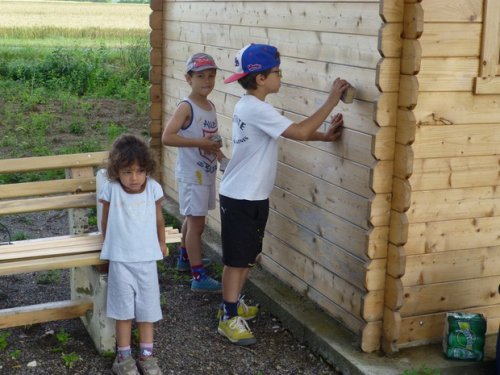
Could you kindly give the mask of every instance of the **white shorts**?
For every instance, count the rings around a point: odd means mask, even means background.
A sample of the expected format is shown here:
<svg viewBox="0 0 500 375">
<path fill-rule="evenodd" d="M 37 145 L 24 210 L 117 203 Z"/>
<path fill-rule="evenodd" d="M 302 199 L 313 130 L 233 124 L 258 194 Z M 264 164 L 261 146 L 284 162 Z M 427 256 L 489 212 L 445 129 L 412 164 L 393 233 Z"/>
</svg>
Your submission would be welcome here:
<svg viewBox="0 0 500 375">
<path fill-rule="evenodd" d="M 207 216 L 209 210 L 215 209 L 216 205 L 216 197 L 215 184 L 209 185 L 202 185 L 191 183 L 189 183 L 178 181 L 179 197 L 179 210 L 182 216 Z"/>
<path fill-rule="evenodd" d="M 129 320 L 134 319 L 138 322 L 155 322 L 162 319 L 162 313 L 160 303 L 160 294 L 156 261 L 138 262 L 118 262 L 110 261 L 109 265 L 107 299 L 107 317 L 117 320 Z"/>
</svg>

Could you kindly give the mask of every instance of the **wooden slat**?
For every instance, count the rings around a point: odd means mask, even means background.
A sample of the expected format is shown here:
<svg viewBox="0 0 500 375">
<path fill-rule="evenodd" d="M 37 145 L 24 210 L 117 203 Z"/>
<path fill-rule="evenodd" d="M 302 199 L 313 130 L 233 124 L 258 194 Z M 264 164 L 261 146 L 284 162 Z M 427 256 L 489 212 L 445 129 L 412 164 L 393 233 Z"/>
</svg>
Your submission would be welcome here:
<svg viewBox="0 0 500 375">
<path fill-rule="evenodd" d="M 108 262 L 100 259 L 100 251 L 96 252 L 91 252 L 83 254 L 71 255 L 63 255 L 55 257 L 45 258 L 38 258 L 34 259 L 10 262 L 4 262 L 0 263 L 0 275 L 7 275 L 56 269 L 61 269 L 93 265 L 105 264 Z"/>
<path fill-rule="evenodd" d="M 198 3 L 196 12 L 192 12 L 192 7 L 190 3 L 174 2 L 169 4 L 164 11 L 164 22 L 179 20 L 197 23 L 221 23 L 221 14 L 224 14 L 224 23 L 232 25 L 257 26 L 297 30 L 330 31 L 368 35 L 376 35 L 381 23 L 378 3 L 356 3 L 348 2 L 344 3 L 328 2 L 285 2 L 259 2 L 261 3 L 245 2 L 241 3 L 209 2 Z M 311 19 L 317 20 L 312 24 Z"/>
<path fill-rule="evenodd" d="M 416 255 L 406 257 L 406 272 L 402 278 L 403 286 L 409 286 L 420 285 L 469 279 L 473 283 L 480 278 L 498 275 L 500 268 L 500 246 L 492 246 L 492 247 L 450 251 L 436 253 Z"/>
<path fill-rule="evenodd" d="M 456 0 L 451 2 L 447 0 L 434 0 L 430 1 L 423 1 L 422 6 L 424 11 L 426 23 L 441 22 L 462 22 L 469 23 L 482 21 L 482 6 L 483 0 Z"/>
<path fill-rule="evenodd" d="M 500 226 L 500 217 L 485 217 L 483 218 L 473 218 L 443 221 L 412 224 L 408 225 L 408 239 L 405 247 L 407 255 L 456 250 L 473 249 L 495 246 L 500 246 L 500 238 L 498 234 L 498 229 Z"/>
<path fill-rule="evenodd" d="M 439 312 L 439 313 L 420 315 L 403 318 L 401 322 L 401 334 L 398 340 L 398 347 L 413 346 L 433 342 L 438 342 L 442 341 L 446 312 Z M 460 309 L 461 312 L 472 313 L 479 313 L 485 316 L 487 323 L 487 329 L 486 334 L 497 334 L 500 321 L 500 305 L 492 305 L 488 306 L 476 307 L 468 309 Z"/>
<path fill-rule="evenodd" d="M 407 213 L 410 222 L 415 223 L 460 219 L 476 218 L 500 216 L 500 190 L 495 186 L 481 187 L 450 189 L 440 190 L 418 191 L 413 192 L 411 198 L 411 204 Z"/>
<path fill-rule="evenodd" d="M 500 162 L 500 155 L 494 155 L 492 156 L 458 157 L 448 158 L 437 158 L 415 159 L 413 165 L 413 173 L 409 179 L 413 191 L 424 190 L 476 187 L 477 186 L 495 186 L 500 185 L 500 176 L 498 173 L 498 166 Z"/>
<path fill-rule="evenodd" d="M 95 177 L 93 178 L 71 179 L 67 179 L 44 181 L 9 184 L 0 185 L 0 199 L 18 198 L 38 195 L 39 196 L 51 194 L 76 193 L 95 191 Z"/>
<path fill-rule="evenodd" d="M 500 100 L 494 95 L 476 95 L 466 92 L 451 92 L 447 93 L 433 92 L 420 92 L 418 98 L 418 106 L 415 107 L 414 112 L 418 124 L 423 125 L 473 124 L 498 124 L 499 120 L 500 106 Z"/>
<path fill-rule="evenodd" d="M 418 75 L 419 88 L 421 92 L 430 92 L 434 91 L 449 92 L 471 92 L 473 89 L 474 78 L 477 77 L 479 62 L 476 57 L 461 58 L 455 57 L 449 57 L 445 58 L 423 58 L 421 62 L 421 69 Z"/>
<path fill-rule="evenodd" d="M 380 56 L 376 48 L 375 37 L 370 35 L 357 35 L 333 32 L 324 32 L 275 28 L 268 28 L 256 26 L 229 25 L 217 23 L 196 23 L 173 20 L 166 23 L 165 35 L 169 42 L 178 41 L 196 45 L 215 46 L 226 49 L 237 49 L 246 44 L 250 41 L 278 46 L 280 53 L 284 56 L 292 56 L 302 59 L 325 61 L 337 64 L 343 64 L 368 68 L 374 68 Z M 229 69 L 231 60 L 220 62 L 225 65 L 225 69 Z M 231 38 L 221 38 L 221 36 L 231 34 Z M 172 58 L 178 58 L 178 56 L 168 56 Z"/>
<path fill-rule="evenodd" d="M 41 323 L 59 320 L 73 319 L 84 315 L 88 311 L 93 309 L 93 302 L 90 300 L 83 299 L 81 300 L 73 300 L 54 302 L 35 305 L 12 308 L 0 310 L 0 329 Z"/>
<path fill-rule="evenodd" d="M 0 173 L 7 173 L 24 172 L 65 168 L 70 167 L 75 167 L 96 166 L 101 165 L 108 155 L 108 152 L 95 152 L 91 153 L 87 153 L 49 156 L 22 158 L 0 160 Z"/>
<path fill-rule="evenodd" d="M 494 276 L 475 279 L 473 283 L 469 280 L 464 280 L 432 284 L 428 285 L 404 287 L 404 302 L 400 310 L 402 317 L 406 317 L 446 311 L 453 311 L 482 306 L 486 306 L 496 304 L 500 304 L 500 296 L 498 292 L 498 288 L 500 283 L 500 276 Z"/>
<path fill-rule="evenodd" d="M 95 206 L 96 202 L 96 193 L 81 193 L 83 194 L 78 194 L 59 196 L 55 196 L 39 198 L 23 199 L 19 199 L 7 201 L 0 201 L 0 213 L 3 215 L 8 215 L 29 212 L 33 212 L 64 209 L 69 208 L 82 208 Z"/>
<path fill-rule="evenodd" d="M 479 77 L 475 79 L 475 84 L 474 89 L 476 94 L 500 94 L 500 63 L 498 66 L 499 71 L 496 76 L 485 77 L 483 78 Z"/>
<path fill-rule="evenodd" d="M 422 57 L 479 57 L 480 51 L 481 29 L 482 24 L 478 23 L 465 24 L 463 23 L 426 23 L 424 32 L 419 40 L 422 48 Z"/>
<path fill-rule="evenodd" d="M 370 204 L 369 200 L 316 177 L 282 163 L 279 164 L 275 185 L 284 190 L 289 191 L 311 203 L 342 218 L 366 229 L 370 227 L 368 223 Z"/>
<path fill-rule="evenodd" d="M 500 2 L 496 0 L 484 0 L 485 9 L 484 12 L 483 37 L 481 43 L 481 53 L 480 76 L 483 77 L 493 77 L 497 75 L 497 70 L 499 63 L 499 28 L 500 24 L 499 20 L 500 14 Z M 498 90 L 496 93 L 500 93 Z"/>
</svg>

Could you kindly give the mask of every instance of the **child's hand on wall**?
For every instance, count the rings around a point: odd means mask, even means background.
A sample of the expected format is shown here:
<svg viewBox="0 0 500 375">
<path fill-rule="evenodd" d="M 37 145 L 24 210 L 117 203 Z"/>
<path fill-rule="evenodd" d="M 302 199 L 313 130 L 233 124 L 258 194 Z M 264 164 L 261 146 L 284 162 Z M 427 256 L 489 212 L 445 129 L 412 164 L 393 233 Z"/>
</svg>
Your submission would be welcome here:
<svg viewBox="0 0 500 375">
<path fill-rule="evenodd" d="M 330 125 L 325 133 L 325 137 L 324 141 L 329 142 L 335 141 L 341 137 L 343 126 L 343 118 L 342 114 L 338 113 L 331 117 L 331 120 Z"/>
</svg>

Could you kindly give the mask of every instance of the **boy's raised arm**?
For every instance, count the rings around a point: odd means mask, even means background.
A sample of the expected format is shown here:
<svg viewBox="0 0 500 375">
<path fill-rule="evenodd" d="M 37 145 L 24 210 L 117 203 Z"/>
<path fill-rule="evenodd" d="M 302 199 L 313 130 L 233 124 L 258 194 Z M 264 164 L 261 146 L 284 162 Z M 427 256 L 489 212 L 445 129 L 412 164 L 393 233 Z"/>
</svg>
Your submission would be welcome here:
<svg viewBox="0 0 500 375">
<path fill-rule="evenodd" d="M 308 141 L 309 140 L 317 140 L 328 141 L 339 138 L 331 136 L 332 131 L 325 133 L 316 132 L 318 129 L 338 103 L 343 92 L 349 87 L 349 83 L 343 79 L 337 78 L 333 83 L 327 99 L 324 104 L 320 106 L 316 112 L 309 117 L 298 123 L 291 124 L 282 134 L 284 137 L 296 140 Z M 330 130 L 337 130 L 339 127 L 336 120 L 332 119 L 332 126 L 335 120 L 335 128 Z M 324 135 L 330 133 L 328 140 Z"/>
</svg>

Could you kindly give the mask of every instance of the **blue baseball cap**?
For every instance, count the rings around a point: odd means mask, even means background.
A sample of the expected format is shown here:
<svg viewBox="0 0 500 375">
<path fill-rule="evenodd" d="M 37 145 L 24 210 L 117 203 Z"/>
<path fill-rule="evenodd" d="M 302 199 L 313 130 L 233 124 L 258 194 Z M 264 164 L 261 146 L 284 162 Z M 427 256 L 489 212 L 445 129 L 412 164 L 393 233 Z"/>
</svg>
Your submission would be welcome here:
<svg viewBox="0 0 500 375">
<path fill-rule="evenodd" d="M 280 65 L 280 60 L 277 48 L 271 45 L 259 44 L 254 44 L 252 43 L 242 48 L 237 54 L 235 58 L 235 73 L 224 80 L 224 83 L 230 83 L 240 79 L 251 73 L 264 71 Z"/>
</svg>

